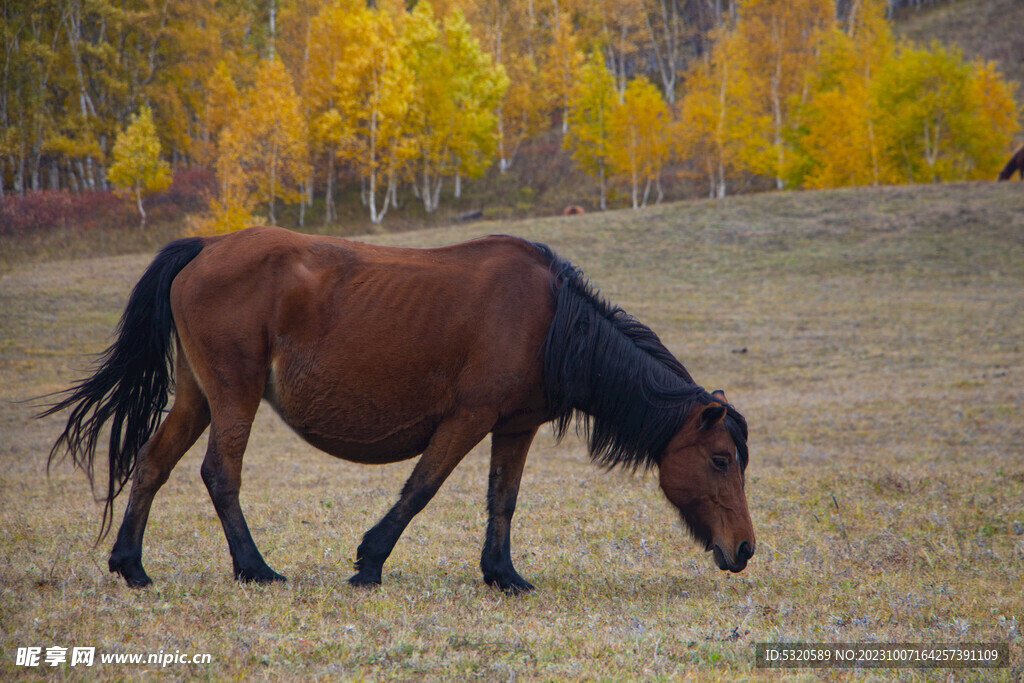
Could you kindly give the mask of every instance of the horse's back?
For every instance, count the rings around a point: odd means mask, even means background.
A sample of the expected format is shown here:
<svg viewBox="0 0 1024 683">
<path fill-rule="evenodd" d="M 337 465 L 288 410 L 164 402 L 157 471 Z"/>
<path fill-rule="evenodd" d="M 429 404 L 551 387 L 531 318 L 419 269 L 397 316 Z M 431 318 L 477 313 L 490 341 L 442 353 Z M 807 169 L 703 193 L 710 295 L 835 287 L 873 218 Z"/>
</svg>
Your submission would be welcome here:
<svg viewBox="0 0 1024 683">
<path fill-rule="evenodd" d="M 172 304 L 184 350 L 204 387 L 225 382 L 228 394 L 246 390 L 267 398 L 287 422 L 314 444 L 341 457 L 367 461 L 408 457 L 421 451 L 437 423 L 456 410 L 477 409 L 493 411 L 497 419 L 541 409 L 540 351 L 552 313 L 549 265 L 534 246 L 517 238 L 493 237 L 431 250 L 382 247 L 333 238 L 303 235 L 277 228 L 254 228 L 213 240 L 179 276 L 172 291 Z"/>
</svg>

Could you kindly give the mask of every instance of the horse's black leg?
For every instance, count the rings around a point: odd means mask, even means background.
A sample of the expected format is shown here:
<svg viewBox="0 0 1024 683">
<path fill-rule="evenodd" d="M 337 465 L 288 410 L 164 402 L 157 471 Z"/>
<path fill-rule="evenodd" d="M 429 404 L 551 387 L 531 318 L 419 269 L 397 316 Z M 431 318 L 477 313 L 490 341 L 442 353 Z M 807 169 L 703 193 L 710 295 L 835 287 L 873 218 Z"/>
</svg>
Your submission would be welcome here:
<svg viewBox="0 0 1024 683">
<path fill-rule="evenodd" d="M 109 571 L 119 573 L 131 587 L 144 587 L 152 581 L 144 570 L 141 559 L 143 538 L 153 498 L 183 454 L 192 446 L 209 424 L 209 410 L 206 401 L 180 354 L 177 373 L 175 402 L 167 417 L 139 454 L 132 480 L 131 490 L 123 521 L 108 561 Z"/>
<path fill-rule="evenodd" d="M 223 527 L 233 562 L 234 575 L 237 580 L 264 583 L 286 580 L 283 576 L 272 570 L 266 563 L 257 548 L 248 527 L 239 503 L 242 463 L 255 411 L 255 406 L 249 412 L 235 411 L 227 415 L 215 413 L 213 417 L 209 445 L 201 469 L 201 474 Z"/>
<path fill-rule="evenodd" d="M 494 418 L 483 417 L 479 413 L 466 417 L 450 419 L 440 424 L 402 491 L 399 500 L 377 524 L 367 532 L 358 548 L 355 566 L 357 573 L 348 580 L 353 585 L 380 585 L 383 564 L 392 551 L 400 536 L 413 517 L 425 507 L 457 464 L 487 434 L 494 422 Z"/>
<path fill-rule="evenodd" d="M 485 542 L 480 562 L 484 579 L 487 584 L 496 586 L 507 593 L 512 594 L 533 590 L 534 586 L 522 578 L 514 568 L 510 549 L 511 521 L 515 510 L 521 477 L 526 458 L 536 430 L 508 435 L 493 434 L 492 439 L 492 450 L 487 500 L 489 517 Z"/>
</svg>

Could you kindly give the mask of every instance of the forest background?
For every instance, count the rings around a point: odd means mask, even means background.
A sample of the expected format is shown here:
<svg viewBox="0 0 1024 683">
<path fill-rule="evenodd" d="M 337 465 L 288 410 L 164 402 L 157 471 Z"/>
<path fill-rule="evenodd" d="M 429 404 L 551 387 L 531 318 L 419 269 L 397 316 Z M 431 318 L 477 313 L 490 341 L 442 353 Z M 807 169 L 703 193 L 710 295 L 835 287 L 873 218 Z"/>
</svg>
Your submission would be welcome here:
<svg viewBox="0 0 1024 683">
<path fill-rule="evenodd" d="M 704 195 L 715 198 L 757 190 L 992 179 L 1020 140 L 1022 114 L 1016 90 L 1024 63 L 1021 40 L 991 33 L 993 27 L 1020 25 L 1022 5 L 1011 0 L 906 3 L 894 0 L 381 0 L 12 0 L 3 4 L 3 66 L 0 103 L 0 236 L 157 223 L 194 233 L 225 232 L 257 221 L 352 234 L 384 222 L 396 228 L 474 217 L 497 218 L 559 211 L 570 203 L 592 210 Z M 990 20 L 977 35 L 963 31 L 952 40 L 927 24 L 958 12 Z M 901 38 L 892 20 L 903 15 Z"/>
</svg>

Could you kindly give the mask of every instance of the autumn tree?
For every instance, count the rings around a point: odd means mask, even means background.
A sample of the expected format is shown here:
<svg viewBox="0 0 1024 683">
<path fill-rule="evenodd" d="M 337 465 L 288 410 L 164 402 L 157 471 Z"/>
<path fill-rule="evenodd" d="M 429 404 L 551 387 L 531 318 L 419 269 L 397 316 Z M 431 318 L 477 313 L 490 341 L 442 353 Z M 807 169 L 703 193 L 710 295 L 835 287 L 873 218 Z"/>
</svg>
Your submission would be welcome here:
<svg viewBox="0 0 1024 683">
<path fill-rule="evenodd" d="M 361 0 L 335 0 L 323 8 L 310 22 L 303 99 L 308 118 L 311 148 L 318 161 L 325 164 L 325 221 L 330 223 L 337 219 L 335 191 L 338 164 L 343 158 L 342 151 L 354 144 L 351 138 L 352 122 L 343 120 L 342 105 L 355 99 L 358 82 L 356 74 L 346 65 L 359 62 L 364 37 L 358 31 L 368 23 L 365 5 Z"/>
<path fill-rule="evenodd" d="M 300 201 L 298 185 L 307 172 L 308 159 L 306 143 L 307 137 L 306 124 L 290 77 L 279 59 L 266 59 L 260 63 L 253 88 L 246 92 L 242 104 L 221 132 L 218 147 L 217 169 L 222 188 L 221 203 L 217 206 L 223 217 L 234 216 L 224 227 L 237 228 L 238 217 L 248 216 L 252 208 L 259 204 L 266 206 L 270 223 L 276 222 L 276 203 L 279 198 L 289 202 Z"/>
<path fill-rule="evenodd" d="M 201 107 L 200 128 L 201 126 L 200 139 L 193 147 L 199 161 L 215 163 L 217 140 L 221 131 L 236 117 L 241 105 L 239 91 L 227 63 L 221 59 L 217 64 L 205 82 L 203 90 L 205 96 Z"/>
<path fill-rule="evenodd" d="M 540 69 L 544 76 L 545 90 L 551 94 L 561 116 L 563 134 L 568 130 L 570 100 L 572 91 L 578 78 L 579 70 L 584 60 L 579 41 L 571 17 L 565 12 L 555 14 L 551 40 L 544 53 Z"/>
<path fill-rule="evenodd" d="M 107 185 L 106 167 L 119 129 L 142 101 L 148 102 L 164 155 L 183 163 L 203 151 L 193 145 L 202 138 L 198 125 L 206 76 L 219 59 L 243 60 L 233 52 L 245 50 L 244 25 L 249 3 L 211 3 L 206 0 L 104 0 L 76 1 L 40 0 L 36 2 L 0 2 L 0 45 L 4 58 L 0 89 L 0 138 L 6 170 L 0 165 L 0 184 L 22 191 L 47 188 L 77 191 L 104 189 Z"/>
<path fill-rule="evenodd" d="M 632 205 L 634 209 L 646 205 L 652 185 L 657 188 L 659 203 L 662 198 L 661 172 L 668 159 L 670 148 L 669 125 L 670 119 L 667 106 L 657 87 L 644 77 L 639 77 L 629 82 L 621 102 L 611 109 L 609 122 L 610 140 L 610 158 L 613 168 L 622 176 L 627 178 L 631 186 Z M 640 192 L 641 184 L 645 188 Z"/>
<path fill-rule="evenodd" d="M 809 94 L 797 113 L 800 126 L 792 132 L 796 152 L 789 168 L 789 181 L 795 185 L 816 188 L 887 183 L 895 178 L 880 156 L 879 137 L 876 131 L 878 115 L 877 103 L 872 94 L 872 84 L 883 64 L 891 57 L 893 46 L 891 30 L 885 18 L 886 0 L 862 0 L 853 4 L 844 25 L 836 24 L 824 35 L 814 75 L 810 82 Z"/>
<path fill-rule="evenodd" d="M 688 21 L 681 3 L 675 0 L 645 0 L 646 10 L 644 14 L 645 25 L 650 37 L 650 52 L 653 56 L 666 100 L 672 106 L 676 101 L 677 84 L 692 50 L 696 32 L 695 21 Z"/>
<path fill-rule="evenodd" d="M 624 94 L 629 78 L 641 70 L 638 65 L 650 42 L 651 35 L 644 25 L 647 14 L 646 0 L 598 0 L 585 3 L 582 12 L 583 48 L 601 48 L 605 56 L 606 63 L 612 73 L 616 87 L 620 95 Z"/>
<path fill-rule="evenodd" d="M 570 125 L 568 133 L 563 140 L 563 145 L 571 151 L 574 160 L 587 173 L 597 177 L 599 185 L 599 205 L 602 211 L 607 208 L 607 178 L 612 148 L 611 131 L 612 110 L 619 104 L 613 75 L 608 69 L 600 52 L 594 51 L 582 67 L 572 95 L 569 116 Z"/>
<path fill-rule="evenodd" d="M 679 116 L 672 128 L 673 153 L 681 160 L 691 161 L 708 180 L 709 198 L 722 198 L 726 196 L 730 182 L 737 178 L 744 168 L 743 157 L 744 148 L 755 130 L 763 130 L 766 124 L 764 115 L 754 111 L 750 104 L 755 92 L 748 71 L 741 66 L 737 57 L 738 51 L 729 46 L 739 38 L 724 29 L 718 33 L 717 47 L 706 58 L 691 65 L 685 76 L 686 92 L 680 106 Z"/>
<path fill-rule="evenodd" d="M 883 67 L 873 85 L 873 95 L 878 104 L 878 127 L 884 152 L 893 168 L 908 182 L 931 182 L 994 177 L 1000 167 L 1007 143 L 1017 130 L 1017 109 L 1006 85 L 989 64 L 965 62 L 960 51 L 934 43 L 927 50 L 908 44 L 901 45 Z"/>
<path fill-rule="evenodd" d="M 416 82 L 405 131 L 416 151 L 416 171 L 414 180 L 427 213 L 437 210 L 443 177 L 454 175 L 458 184 L 462 176 L 477 177 L 485 170 L 495 151 L 497 140 L 497 120 L 495 112 L 508 82 L 502 68 L 493 64 L 489 56 L 482 51 L 461 11 L 455 9 L 443 20 L 443 26 L 438 26 L 431 5 L 424 0 L 418 4 L 405 24 L 404 41 L 406 48 L 406 60 Z"/>
<path fill-rule="evenodd" d="M 379 8 L 371 9 L 342 0 L 336 24 L 351 41 L 344 55 L 345 61 L 334 66 L 332 107 L 338 114 L 328 114 L 336 125 L 330 134 L 330 139 L 337 144 L 338 157 L 349 164 L 361 178 L 363 202 L 369 207 L 372 223 L 380 223 L 388 210 L 389 202 L 410 154 L 404 127 L 413 94 L 412 76 L 404 60 L 399 21 L 405 18 L 405 10 L 399 2 L 378 2 Z"/>
<path fill-rule="evenodd" d="M 113 148 L 113 161 L 108 170 L 109 179 L 117 187 L 130 191 L 135 197 L 140 216 L 140 229 L 145 228 L 146 214 L 143 205 L 143 197 L 147 194 L 163 189 L 169 185 L 171 181 L 169 166 L 160 156 L 161 150 L 150 108 L 144 105 L 126 128 L 118 135 Z"/>
<path fill-rule="evenodd" d="M 750 83 L 748 106 L 751 113 L 747 120 L 753 124 L 747 133 L 742 155 L 745 165 L 753 172 L 774 178 L 778 188 L 782 189 L 791 161 L 791 153 L 786 137 L 787 131 L 796 124 L 792 115 L 807 94 L 807 85 L 813 74 L 820 41 L 824 33 L 835 22 L 835 8 L 833 0 L 746 0 L 738 6 L 736 27 L 726 44 L 715 48 L 735 51 L 737 67 L 742 69 Z"/>
<path fill-rule="evenodd" d="M 500 171 L 504 172 L 511 168 L 523 142 L 546 128 L 549 121 L 548 113 L 553 101 L 553 93 L 547 89 L 540 61 L 542 26 L 538 16 L 535 0 L 461 0 L 459 4 L 481 45 L 495 63 L 503 68 L 508 79 L 508 87 L 496 110 L 498 130 L 497 159 Z"/>
</svg>

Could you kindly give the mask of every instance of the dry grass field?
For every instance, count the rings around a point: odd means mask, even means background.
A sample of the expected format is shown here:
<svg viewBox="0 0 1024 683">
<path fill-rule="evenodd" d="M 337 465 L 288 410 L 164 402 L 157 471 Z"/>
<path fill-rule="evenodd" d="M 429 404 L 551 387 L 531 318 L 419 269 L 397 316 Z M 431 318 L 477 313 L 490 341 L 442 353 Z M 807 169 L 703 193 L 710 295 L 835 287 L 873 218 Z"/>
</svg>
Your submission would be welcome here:
<svg viewBox="0 0 1024 683">
<path fill-rule="evenodd" d="M 267 409 L 259 414 L 245 463 L 242 503 L 264 557 L 289 583 L 265 587 L 234 583 L 226 542 L 199 473 L 204 441 L 187 454 L 155 501 L 143 558 L 155 585 L 132 591 L 105 569 L 111 538 L 93 548 L 100 512 L 81 473 L 59 464 L 46 475 L 46 454 L 61 425 L 56 418 L 36 422 L 25 399 L 64 387 L 87 370 L 90 356 L 106 347 L 129 290 L 153 254 L 36 261 L 5 270 L 0 284 L 0 678 L 294 679 L 675 680 L 683 679 L 1021 680 L 1024 672 L 1024 182 L 771 194 L 608 213 L 375 236 L 374 241 L 416 246 L 450 243 L 488 232 L 507 232 L 545 241 L 581 266 L 611 299 L 650 324 L 706 388 L 724 388 L 749 420 L 751 431 L 747 492 L 758 540 L 757 553 L 741 575 L 723 573 L 687 539 L 653 477 L 597 469 L 576 437 L 555 445 L 548 430 L 538 439 L 525 469 L 512 550 L 518 570 L 539 590 L 510 598 L 483 585 L 477 564 L 485 526 L 486 443 L 470 454 L 399 542 L 377 591 L 347 586 L 358 540 L 392 503 L 413 463 L 374 468 L 339 462 L 302 443 Z M 890 669 L 769 671 L 755 668 L 754 644 L 765 641 L 962 643 L 992 641 L 1010 644 L 1011 667 L 997 670 Z M 94 666 L 18 667 L 18 647 L 96 647 Z M 112 653 L 210 654 L 210 664 L 102 664 L 99 656 Z"/>
</svg>

